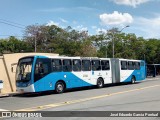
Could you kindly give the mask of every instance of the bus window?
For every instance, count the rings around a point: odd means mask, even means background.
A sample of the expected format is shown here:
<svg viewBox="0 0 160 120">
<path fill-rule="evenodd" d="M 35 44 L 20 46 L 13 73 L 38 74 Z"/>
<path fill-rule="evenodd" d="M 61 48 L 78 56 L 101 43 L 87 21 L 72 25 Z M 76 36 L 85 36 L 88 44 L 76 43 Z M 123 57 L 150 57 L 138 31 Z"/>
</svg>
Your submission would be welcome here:
<svg viewBox="0 0 160 120">
<path fill-rule="evenodd" d="M 63 62 L 63 71 L 66 72 L 72 71 L 72 64 L 71 59 L 64 59 Z"/>
<path fill-rule="evenodd" d="M 121 70 L 127 70 L 127 61 L 121 61 Z"/>
<path fill-rule="evenodd" d="M 52 68 L 53 72 L 61 72 L 62 70 L 62 64 L 61 59 L 52 59 L 52 66 L 53 70 Z"/>
<path fill-rule="evenodd" d="M 73 62 L 73 71 L 81 71 L 81 60 L 79 59 L 74 59 Z"/>
<path fill-rule="evenodd" d="M 101 70 L 100 60 L 92 60 L 92 70 L 96 71 Z"/>
<path fill-rule="evenodd" d="M 82 60 L 82 71 L 90 71 L 91 69 L 91 67 L 90 60 Z"/>
<path fill-rule="evenodd" d="M 144 66 L 144 62 L 141 62 L 141 66 Z"/>
<path fill-rule="evenodd" d="M 134 70 L 134 62 L 130 61 L 128 61 L 128 70 Z"/>
<path fill-rule="evenodd" d="M 34 77 L 35 81 L 36 81 L 42 78 L 51 72 L 51 60 L 49 59 L 43 58 L 39 59 L 39 57 L 36 62 L 34 75 L 35 79 Z"/>
<path fill-rule="evenodd" d="M 135 62 L 135 69 L 138 70 L 140 69 L 140 62 Z"/>
<path fill-rule="evenodd" d="M 101 62 L 102 70 L 110 70 L 109 60 L 102 60 Z"/>
</svg>

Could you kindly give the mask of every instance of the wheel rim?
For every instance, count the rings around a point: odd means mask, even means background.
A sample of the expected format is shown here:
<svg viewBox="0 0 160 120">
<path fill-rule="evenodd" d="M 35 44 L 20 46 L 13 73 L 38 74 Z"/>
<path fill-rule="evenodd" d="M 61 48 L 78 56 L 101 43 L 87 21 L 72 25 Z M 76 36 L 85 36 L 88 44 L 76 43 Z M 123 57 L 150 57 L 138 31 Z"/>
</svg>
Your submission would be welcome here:
<svg viewBox="0 0 160 120">
<path fill-rule="evenodd" d="M 58 92 L 62 92 L 64 88 L 63 85 L 64 84 L 59 84 L 61 83 L 57 84 L 56 91 Z"/>
<path fill-rule="evenodd" d="M 98 81 L 98 86 L 102 87 L 100 86 L 102 86 L 102 81 Z"/>
<path fill-rule="evenodd" d="M 103 87 L 103 81 L 102 80 L 98 80 L 97 85 L 99 87 Z"/>
<path fill-rule="evenodd" d="M 132 83 L 136 83 L 135 82 L 134 76 L 132 79 Z"/>
</svg>

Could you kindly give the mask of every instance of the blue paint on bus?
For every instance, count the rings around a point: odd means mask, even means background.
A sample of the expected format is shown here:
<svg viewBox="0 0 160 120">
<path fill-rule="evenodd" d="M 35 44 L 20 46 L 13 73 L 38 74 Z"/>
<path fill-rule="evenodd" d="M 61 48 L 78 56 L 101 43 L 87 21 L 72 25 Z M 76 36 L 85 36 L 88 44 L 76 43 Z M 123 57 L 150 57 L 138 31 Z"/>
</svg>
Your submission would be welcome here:
<svg viewBox="0 0 160 120">
<path fill-rule="evenodd" d="M 58 72 L 54 73 L 51 73 L 39 80 L 34 83 L 34 87 L 36 92 L 50 90 L 55 90 L 55 88 L 56 82 L 61 80 L 65 82 L 66 86 L 66 88 L 73 88 L 86 86 L 90 86 L 93 84 L 91 84 L 87 82 L 86 82 L 75 75 L 73 73 L 69 72 Z M 64 77 L 65 76 L 67 77 Z"/>
</svg>

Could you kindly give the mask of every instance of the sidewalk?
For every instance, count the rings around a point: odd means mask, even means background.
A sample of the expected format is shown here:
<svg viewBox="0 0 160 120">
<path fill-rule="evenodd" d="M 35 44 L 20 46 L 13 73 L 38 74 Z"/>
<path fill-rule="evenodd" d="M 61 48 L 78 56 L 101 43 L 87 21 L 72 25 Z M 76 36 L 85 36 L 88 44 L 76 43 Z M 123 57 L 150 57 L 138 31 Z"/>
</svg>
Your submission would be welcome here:
<svg viewBox="0 0 160 120">
<path fill-rule="evenodd" d="M 12 97 L 12 96 L 20 94 L 21 93 L 13 92 L 11 93 L 0 93 L 0 98 L 7 97 Z"/>
</svg>

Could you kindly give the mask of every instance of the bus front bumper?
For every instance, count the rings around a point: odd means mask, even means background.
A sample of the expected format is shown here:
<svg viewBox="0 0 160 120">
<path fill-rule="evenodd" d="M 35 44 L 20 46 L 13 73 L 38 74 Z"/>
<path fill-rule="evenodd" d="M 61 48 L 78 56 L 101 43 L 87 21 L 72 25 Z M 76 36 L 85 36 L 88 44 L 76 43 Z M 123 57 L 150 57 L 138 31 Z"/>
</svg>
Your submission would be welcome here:
<svg viewBox="0 0 160 120">
<path fill-rule="evenodd" d="M 34 85 L 32 85 L 34 84 L 30 85 L 26 87 L 17 87 L 16 91 L 20 93 L 26 93 L 35 92 Z"/>
</svg>

